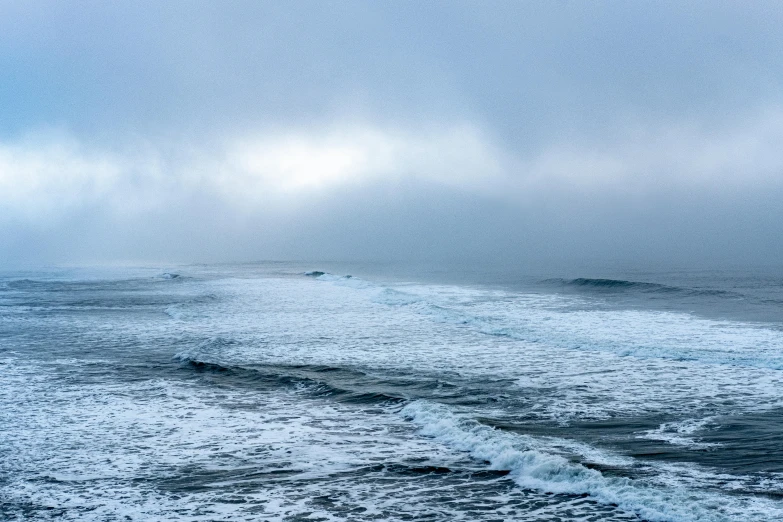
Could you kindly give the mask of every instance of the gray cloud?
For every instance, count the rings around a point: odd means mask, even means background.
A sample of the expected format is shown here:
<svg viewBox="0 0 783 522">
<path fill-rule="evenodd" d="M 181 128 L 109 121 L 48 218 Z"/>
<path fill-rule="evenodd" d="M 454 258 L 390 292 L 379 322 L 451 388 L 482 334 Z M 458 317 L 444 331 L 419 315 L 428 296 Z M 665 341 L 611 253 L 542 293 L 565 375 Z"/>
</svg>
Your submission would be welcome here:
<svg viewBox="0 0 783 522">
<path fill-rule="evenodd" d="M 0 1 L 0 69 L 12 72 L 0 79 L 0 251 L 5 264 L 131 260 L 232 261 L 275 258 L 398 259 L 543 263 L 609 259 L 657 263 L 766 262 L 782 253 L 779 223 L 783 222 L 783 161 L 777 149 L 783 140 L 782 10 L 777 3 L 538 3 L 194 2 L 74 3 Z"/>
</svg>

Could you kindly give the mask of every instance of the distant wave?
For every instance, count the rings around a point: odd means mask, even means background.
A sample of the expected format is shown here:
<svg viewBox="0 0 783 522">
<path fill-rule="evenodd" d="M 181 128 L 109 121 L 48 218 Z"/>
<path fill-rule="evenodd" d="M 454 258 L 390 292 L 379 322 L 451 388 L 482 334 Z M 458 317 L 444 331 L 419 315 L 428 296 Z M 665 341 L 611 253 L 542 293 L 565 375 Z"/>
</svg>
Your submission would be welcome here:
<svg viewBox="0 0 783 522">
<path fill-rule="evenodd" d="M 311 277 L 319 279 L 326 280 L 352 279 L 354 277 L 351 275 L 344 275 L 340 276 L 336 275 L 326 272 L 316 270 L 314 271 L 309 271 L 304 273 L 305 276 Z"/>
<path fill-rule="evenodd" d="M 194 305 L 199 305 L 212 303 L 219 300 L 219 297 L 213 293 L 207 293 L 195 296 L 190 299 L 180 302 L 174 303 L 168 306 L 163 310 L 165 314 L 176 320 L 185 320 L 189 318 L 201 317 L 198 308 L 194 309 Z"/>
<path fill-rule="evenodd" d="M 6 282 L 6 288 L 14 290 L 24 290 L 53 289 L 69 289 L 70 285 L 74 285 L 74 283 L 65 282 L 57 281 L 44 281 L 25 278 L 21 279 L 15 279 Z"/>
<path fill-rule="evenodd" d="M 139 277 L 115 279 L 38 279 L 24 278 L 7 280 L 1 283 L 7 289 L 17 291 L 71 292 L 84 290 L 99 291 L 130 289 L 139 285 L 149 283 L 166 284 L 162 281 L 182 281 L 191 280 L 192 278 L 175 273 L 166 272 L 152 277 Z"/>
<path fill-rule="evenodd" d="M 649 282 L 617 279 L 595 278 L 579 278 L 573 279 L 553 278 L 542 281 L 542 283 L 574 288 L 601 291 L 619 291 L 668 294 L 687 296 L 710 296 L 737 299 L 744 299 L 744 295 L 740 293 L 722 290 L 682 287 Z"/>
<path fill-rule="evenodd" d="M 593 278 L 578 278 L 570 280 L 558 279 L 549 279 L 544 282 L 560 283 L 566 285 L 584 287 L 607 288 L 637 288 L 663 290 L 676 290 L 676 287 L 672 287 L 665 285 L 655 283 L 643 282 L 615 279 Z"/>
</svg>

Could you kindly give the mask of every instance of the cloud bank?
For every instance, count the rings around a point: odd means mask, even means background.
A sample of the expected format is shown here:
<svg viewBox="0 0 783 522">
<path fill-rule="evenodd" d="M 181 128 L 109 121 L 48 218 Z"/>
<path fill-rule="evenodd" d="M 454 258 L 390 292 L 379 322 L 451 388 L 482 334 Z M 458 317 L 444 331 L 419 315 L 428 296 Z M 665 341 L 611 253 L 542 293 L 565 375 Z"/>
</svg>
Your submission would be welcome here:
<svg viewBox="0 0 783 522">
<path fill-rule="evenodd" d="M 68 134 L 50 133 L 0 144 L 0 204 L 4 210 L 2 218 L 35 222 L 55 219 L 86 204 L 101 204 L 117 214 L 142 213 L 164 205 L 179 193 L 201 193 L 237 206 L 237 212 L 252 212 L 261 207 L 299 198 L 330 198 L 336 191 L 376 184 L 428 183 L 514 202 L 536 197 L 583 196 L 612 193 L 639 197 L 655 192 L 698 190 L 713 192 L 766 190 L 783 184 L 783 158 L 778 149 L 783 140 L 783 109 L 764 111 L 722 129 L 703 129 L 691 124 L 653 129 L 635 126 L 599 143 L 558 142 L 527 158 L 497 144 L 488 132 L 466 122 L 448 126 L 434 124 L 407 129 L 355 124 L 322 128 L 277 129 L 267 133 L 251 133 L 218 142 L 187 143 L 161 148 L 149 142 L 134 143 L 119 150 L 91 146 Z"/>
</svg>

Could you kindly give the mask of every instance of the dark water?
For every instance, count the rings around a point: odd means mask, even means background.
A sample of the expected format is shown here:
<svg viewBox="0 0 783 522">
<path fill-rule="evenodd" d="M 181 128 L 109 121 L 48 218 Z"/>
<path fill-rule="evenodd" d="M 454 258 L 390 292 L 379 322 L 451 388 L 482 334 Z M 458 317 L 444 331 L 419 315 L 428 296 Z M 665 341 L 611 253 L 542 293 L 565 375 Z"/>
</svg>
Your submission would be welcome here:
<svg viewBox="0 0 783 522">
<path fill-rule="evenodd" d="M 513 270 L 437 270 L 395 266 L 268 263 L 262 265 L 50 270 L 2 275 L 0 291 L 0 515 L 8 519 L 109 520 L 777 520 L 783 519 L 783 373 L 783 278 L 773 270 L 650 272 L 609 271 L 518 273 Z"/>
</svg>

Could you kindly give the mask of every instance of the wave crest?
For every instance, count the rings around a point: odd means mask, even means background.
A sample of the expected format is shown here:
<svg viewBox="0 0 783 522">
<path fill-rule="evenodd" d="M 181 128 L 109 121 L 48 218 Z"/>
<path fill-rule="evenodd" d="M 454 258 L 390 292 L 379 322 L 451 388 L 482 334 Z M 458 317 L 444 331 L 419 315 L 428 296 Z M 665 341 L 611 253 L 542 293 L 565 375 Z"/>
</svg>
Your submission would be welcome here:
<svg viewBox="0 0 783 522">
<path fill-rule="evenodd" d="M 781 515 L 779 507 L 763 499 L 744 500 L 711 493 L 698 493 L 684 488 L 655 486 L 623 477 L 609 477 L 596 470 L 549 452 L 532 437 L 505 433 L 474 421 L 458 417 L 441 405 L 416 400 L 401 409 L 401 414 L 418 426 L 422 433 L 454 449 L 467 452 L 474 458 L 488 462 L 491 470 L 509 470 L 509 475 L 522 487 L 546 493 L 588 495 L 600 503 L 614 505 L 652 522 L 687 521 L 715 522 L 742 518 L 769 519 L 770 515 Z"/>
<path fill-rule="evenodd" d="M 744 295 L 740 293 L 716 289 L 683 287 L 650 282 L 602 278 L 580 278 L 571 279 L 555 278 L 541 281 L 545 284 L 585 290 L 605 291 L 628 292 L 635 292 L 677 295 L 687 297 L 714 297 L 734 299 L 745 299 Z"/>
</svg>

